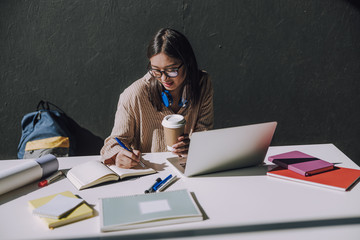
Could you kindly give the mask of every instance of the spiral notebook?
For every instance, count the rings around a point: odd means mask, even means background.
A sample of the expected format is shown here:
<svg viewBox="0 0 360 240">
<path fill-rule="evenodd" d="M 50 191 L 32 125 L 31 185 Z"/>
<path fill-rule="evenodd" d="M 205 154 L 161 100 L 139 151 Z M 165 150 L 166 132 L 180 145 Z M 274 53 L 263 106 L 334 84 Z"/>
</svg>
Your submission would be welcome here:
<svg viewBox="0 0 360 240">
<path fill-rule="evenodd" d="M 185 190 L 179 190 L 147 194 L 143 194 L 128 196 L 124 196 L 109 198 L 104 198 L 100 199 L 100 212 L 101 232 L 132 229 L 165 225 L 197 221 L 201 221 L 203 218 L 202 214 L 189 191 L 184 189 Z"/>
</svg>

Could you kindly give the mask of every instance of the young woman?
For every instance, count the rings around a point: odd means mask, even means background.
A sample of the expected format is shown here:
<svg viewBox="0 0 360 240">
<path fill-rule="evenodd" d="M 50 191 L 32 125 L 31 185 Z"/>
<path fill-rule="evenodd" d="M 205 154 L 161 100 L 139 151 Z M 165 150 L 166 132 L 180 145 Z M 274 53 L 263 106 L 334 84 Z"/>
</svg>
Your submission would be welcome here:
<svg viewBox="0 0 360 240">
<path fill-rule="evenodd" d="M 164 138 L 163 128 L 161 123 L 164 117 L 171 114 L 182 114 L 186 119 L 185 134 L 178 139 L 178 143 L 172 146 L 174 154 L 181 156 L 187 154 L 192 132 L 207 130 L 213 128 L 213 90 L 208 74 L 198 69 L 196 58 L 191 46 L 186 37 L 176 30 L 165 28 L 159 30 L 149 44 L 147 54 L 149 61 L 148 72 L 145 76 L 131 84 L 120 96 L 116 113 L 114 125 L 111 135 L 107 138 L 101 152 L 102 157 L 105 164 L 114 164 L 122 168 L 130 168 L 135 166 L 140 162 L 141 152 L 162 152 L 167 150 Z M 116 137 L 127 146 L 133 148 L 132 152 L 126 150 L 117 144 Z"/>
</svg>

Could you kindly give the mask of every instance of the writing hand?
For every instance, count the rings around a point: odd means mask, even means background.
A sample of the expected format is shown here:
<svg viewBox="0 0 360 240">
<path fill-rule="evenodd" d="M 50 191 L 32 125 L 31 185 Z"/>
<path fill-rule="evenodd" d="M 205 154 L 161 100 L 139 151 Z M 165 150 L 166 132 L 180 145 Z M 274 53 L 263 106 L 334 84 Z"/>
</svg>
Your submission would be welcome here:
<svg viewBox="0 0 360 240">
<path fill-rule="evenodd" d="M 141 152 L 138 150 L 134 150 L 131 152 L 124 149 L 121 149 L 114 159 L 108 159 L 104 161 L 105 164 L 110 165 L 115 165 L 120 168 L 123 168 L 127 169 L 132 168 L 138 165 L 140 161 L 141 156 Z"/>
</svg>

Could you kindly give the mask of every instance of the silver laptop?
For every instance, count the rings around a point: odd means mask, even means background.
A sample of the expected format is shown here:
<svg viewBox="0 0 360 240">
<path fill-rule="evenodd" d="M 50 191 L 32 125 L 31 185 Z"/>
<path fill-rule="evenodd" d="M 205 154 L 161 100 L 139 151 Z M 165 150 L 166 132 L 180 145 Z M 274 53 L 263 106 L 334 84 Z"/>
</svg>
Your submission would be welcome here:
<svg viewBox="0 0 360 240">
<path fill-rule="evenodd" d="M 278 122 L 268 122 L 257 124 L 228 128 L 193 133 L 191 137 L 188 156 L 187 159 L 179 158 L 176 157 L 168 159 L 176 168 L 186 176 L 192 176 L 206 174 L 228 170 L 254 166 L 263 163 L 266 154 L 276 128 Z"/>
</svg>

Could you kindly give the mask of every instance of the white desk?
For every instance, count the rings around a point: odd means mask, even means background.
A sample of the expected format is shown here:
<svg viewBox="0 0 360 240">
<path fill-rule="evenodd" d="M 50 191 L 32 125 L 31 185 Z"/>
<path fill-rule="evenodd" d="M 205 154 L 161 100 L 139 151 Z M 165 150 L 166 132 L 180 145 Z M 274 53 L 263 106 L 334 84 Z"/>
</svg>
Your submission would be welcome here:
<svg viewBox="0 0 360 240">
<path fill-rule="evenodd" d="M 272 178 L 265 175 L 268 167 L 257 167 L 198 177 L 190 178 L 183 177 L 168 189 L 172 190 L 186 188 L 195 193 L 197 199 L 207 216 L 205 221 L 134 230 L 103 233 L 100 231 L 98 212 L 98 198 L 111 196 L 143 193 L 158 177 L 164 178 L 170 173 L 180 175 L 175 168 L 167 162 L 166 158 L 173 156 L 169 153 L 153 153 L 144 155 L 145 159 L 158 164 L 163 170 L 156 174 L 95 187 L 79 191 L 65 178 L 46 187 L 40 189 L 34 183 L 0 196 L 0 239 L 40 239 L 97 238 L 116 237 L 116 239 L 169 239 L 173 237 L 199 239 L 350 239 L 360 239 L 360 183 L 349 192 L 344 192 Z M 64 191 L 69 190 L 85 199 L 89 203 L 94 205 L 97 212 L 95 217 L 51 230 L 47 228 L 40 218 L 33 216 L 27 202 L 36 198 Z M 336 166 L 350 167 L 359 169 L 360 168 L 332 144 L 270 147 L 267 156 L 293 150 L 299 150 L 334 163 L 340 163 Z M 98 155 L 89 157 L 79 157 L 59 158 L 60 169 L 67 169 L 81 162 L 97 159 Z M 24 160 L 1 160 L 0 164 L 1 168 L 8 167 Z"/>
</svg>

